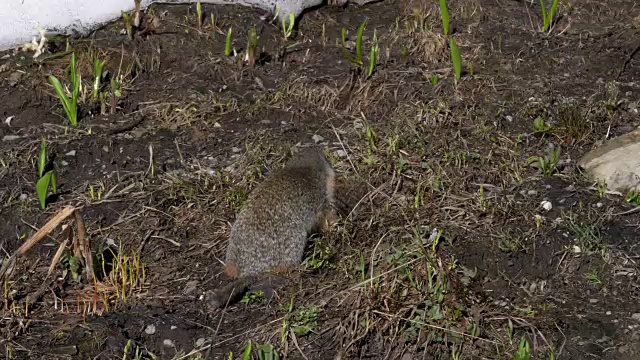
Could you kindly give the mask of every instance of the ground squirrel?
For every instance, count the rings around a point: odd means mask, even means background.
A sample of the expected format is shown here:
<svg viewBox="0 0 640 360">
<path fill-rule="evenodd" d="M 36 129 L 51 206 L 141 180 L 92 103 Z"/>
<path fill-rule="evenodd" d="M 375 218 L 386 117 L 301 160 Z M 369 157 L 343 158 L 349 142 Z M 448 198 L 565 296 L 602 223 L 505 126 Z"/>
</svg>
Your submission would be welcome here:
<svg viewBox="0 0 640 360">
<path fill-rule="evenodd" d="M 301 149 L 282 169 L 276 171 L 269 176 L 250 193 L 245 204 L 239 213 L 230 231 L 224 269 L 225 273 L 234 279 L 231 283 L 217 290 L 212 297 L 212 307 L 218 308 L 237 299 L 244 294 L 246 290 L 267 277 L 268 272 L 279 272 L 295 267 L 302 262 L 308 234 L 327 231 L 330 223 L 336 218 L 333 208 L 335 175 L 332 167 L 318 147 Z"/>
</svg>

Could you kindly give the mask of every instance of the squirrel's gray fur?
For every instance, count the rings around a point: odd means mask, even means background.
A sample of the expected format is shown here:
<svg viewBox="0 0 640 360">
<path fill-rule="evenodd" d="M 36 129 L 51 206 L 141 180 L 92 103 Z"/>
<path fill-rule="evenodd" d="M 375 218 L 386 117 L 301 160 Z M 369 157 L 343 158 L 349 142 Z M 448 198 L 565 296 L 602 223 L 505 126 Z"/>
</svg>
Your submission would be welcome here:
<svg viewBox="0 0 640 360">
<path fill-rule="evenodd" d="M 281 169 L 271 174 L 251 192 L 231 228 L 225 261 L 225 272 L 235 280 L 216 291 L 212 297 L 212 306 L 216 308 L 235 301 L 251 286 L 267 276 L 266 272 L 290 269 L 301 263 L 308 235 L 327 230 L 329 222 L 335 217 L 333 209 L 335 176 L 334 170 L 319 148 L 314 147 L 302 149 Z"/>
</svg>

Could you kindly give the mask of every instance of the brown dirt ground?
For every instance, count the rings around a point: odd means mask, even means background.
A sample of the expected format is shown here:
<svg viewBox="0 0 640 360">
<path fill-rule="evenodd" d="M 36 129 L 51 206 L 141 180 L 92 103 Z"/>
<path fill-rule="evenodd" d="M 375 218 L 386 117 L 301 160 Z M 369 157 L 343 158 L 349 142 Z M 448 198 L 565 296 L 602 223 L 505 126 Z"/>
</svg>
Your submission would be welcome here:
<svg viewBox="0 0 640 360">
<path fill-rule="evenodd" d="M 207 20 L 203 29 L 195 27 L 195 6 L 157 6 L 147 17 L 157 17 L 156 31 L 128 40 L 119 21 L 83 37 L 71 37 L 68 42 L 77 55 L 85 87 L 90 90 L 94 57 L 105 59 L 110 78 L 120 73 L 124 91 L 102 115 L 99 103 L 87 96 L 80 101 L 80 125 L 69 127 L 46 75 L 63 77 L 70 56 L 35 61 L 29 52 L 8 51 L 0 55 L 0 217 L 0 245 L 6 257 L 66 205 L 79 206 L 94 253 L 113 247 L 119 260 L 139 254 L 145 280 L 124 298 L 108 280 L 88 284 L 74 281 L 69 263 L 58 263 L 51 278 L 45 274 L 61 241 L 59 228 L 18 259 L 4 281 L 0 350 L 10 359 L 133 359 L 136 355 L 169 359 L 227 358 L 231 350 L 237 359 L 247 343 L 273 345 L 282 357 L 293 359 L 514 359 L 521 338 L 527 338 L 533 359 L 633 359 L 640 358 L 639 259 L 640 213 L 614 215 L 633 207 L 620 196 L 599 191 L 576 168 L 576 159 L 608 137 L 616 137 L 640 125 L 638 114 L 640 9 L 632 0 L 560 2 L 558 19 L 549 35 L 540 31 L 541 18 L 538 1 L 450 0 L 452 33 L 462 52 L 464 76 L 455 81 L 436 1 L 388 0 L 366 6 L 324 7 L 303 14 L 294 37 L 285 41 L 278 27 L 264 22 L 249 8 L 204 5 L 205 15 L 215 14 L 218 31 Z M 325 147 L 343 182 L 338 193 L 348 206 L 332 231 L 311 241 L 307 260 L 270 302 L 237 303 L 224 311 L 207 311 L 202 295 L 228 281 L 220 271 L 228 228 L 247 193 L 272 169 L 281 166 L 295 143 L 310 143 L 314 135 Z M 381 47 L 375 73 L 368 79 L 348 62 L 337 44 L 343 26 L 349 28 L 349 40 L 366 17 L 364 52 L 367 62 L 374 28 Z M 58 190 L 41 211 L 35 192 L 40 137 L 46 136 L 49 156 L 58 177 Z M 247 31 L 255 24 L 259 36 L 260 60 L 254 68 L 224 54 L 225 33 L 232 26 L 235 50 L 245 49 Z M 551 176 L 526 163 L 531 156 L 549 155 L 551 145 L 561 147 L 561 161 Z M 533 120 L 541 115 L 552 128 L 545 135 L 532 134 Z M 65 39 L 50 39 L 47 55 L 65 51 Z M 432 247 L 433 229 L 443 230 L 439 243 Z M 544 199 L 554 204 L 548 213 L 539 206 Z"/>
</svg>

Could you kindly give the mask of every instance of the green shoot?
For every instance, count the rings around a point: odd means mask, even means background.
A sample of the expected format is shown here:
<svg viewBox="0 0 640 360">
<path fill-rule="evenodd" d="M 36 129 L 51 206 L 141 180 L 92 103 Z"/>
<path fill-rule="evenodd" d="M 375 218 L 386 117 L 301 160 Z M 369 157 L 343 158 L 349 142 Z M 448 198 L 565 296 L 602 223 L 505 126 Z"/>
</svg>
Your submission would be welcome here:
<svg viewBox="0 0 640 360">
<path fill-rule="evenodd" d="M 379 45 L 376 32 L 374 29 L 373 41 L 373 45 L 372 45 L 370 54 L 369 63 L 367 74 L 367 77 L 371 77 L 375 69 L 378 54 L 379 50 Z"/>
<path fill-rule="evenodd" d="M 442 20 L 444 35 L 448 35 L 449 33 L 449 13 L 448 8 L 446 2 L 446 0 L 440 0 L 440 11 Z"/>
<path fill-rule="evenodd" d="M 231 54 L 232 36 L 232 28 L 230 27 L 227 34 L 225 44 L 225 54 L 226 56 L 230 56 Z"/>
<path fill-rule="evenodd" d="M 70 68 L 70 73 L 69 77 L 71 90 L 71 98 L 70 98 L 60 82 L 55 76 L 51 75 L 49 76 L 49 80 L 54 88 L 58 98 L 62 104 L 68 119 L 73 126 L 77 126 L 77 110 L 78 96 L 81 80 L 80 72 L 76 67 L 76 60 L 75 53 L 72 53 Z"/>
<path fill-rule="evenodd" d="M 49 187 L 51 186 L 54 193 L 57 191 L 57 181 L 55 173 L 51 170 L 45 173 L 44 172 L 46 165 L 46 140 L 44 136 L 42 140 L 39 158 L 38 161 L 38 167 L 39 179 L 36 184 L 36 193 L 38 197 L 41 208 L 44 209 L 46 205 L 46 199 Z"/>
<path fill-rule="evenodd" d="M 123 21 L 127 35 L 131 41 L 133 38 L 133 32 L 132 21 L 131 17 L 127 12 L 123 11 L 121 11 Z"/>
<path fill-rule="evenodd" d="M 42 140 L 41 147 L 39 156 L 38 167 L 38 174 L 39 178 L 43 176 L 44 171 L 46 164 L 46 140 L 44 136 L 43 135 Z"/>
<path fill-rule="evenodd" d="M 535 135 L 539 135 L 538 134 L 542 135 L 548 132 L 551 128 L 551 126 L 547 125 L 544 118 L 540 116 L 539 116 L 534 120 L 533 125 L 533 130 Z"/>
<path fill-rule="evenodd" d="M 257 52 L 257 45 L 258 37 L 256 31 L 255 26 L 249 30 L 248 37 L 248 41 L 245 59 L 252 67 L 255 63 Z"/>
<path fill-rule="evenodd" d="M 251 341 L 249 341 L 246 346 L 243 352 L 242 356 L 242 360 L 251 360 L 252 346 L 252 345 Z"/>
<path fill-rule="evenodd" d="M 285 41 L 289 39 L 290 38 L 292 34 L 295 21 L 295 18 L 293 13 L 289 13 L 289 20 L 288 25 L 284 18 L 283 20 L 282 18 L 282 26 L 283 36 L 285 40 Z"/>
<path fill-rule="evenodd" d="M 214 14 L 212 12 L 211 14 L 211 24 L 213 28 L 213 30 L 216 30 L 217 28 Z"/>
<path fill-rule="evenodd" d="M 368 20 L 366 18 L 360 25 L 357 31 L 355 44 L 356 52 L 355 56 L 352 56 L 349 52 L 346 47 L 346 36 L 347 30 L 343 26 L 342 31 L 342 45 L 344 54 L 348 61 L 349 61 L 357 67 L 361 67 L 363 65 L 362 52 L 362 40 L 364 29 Z"/>
<path fill-rule="evenodd" d="M 110 110 L 111 114 L 114 114 L 116 110 L 117 104 L 117 99 L 122 96 L 122 87 L 121 82 L 116 78 L 118 77 L 113 77 L 110 82 L 110 86 L 112 95 L 111 98 L 111 108 Z"/>
<path fill-rule="evenodd" d="M 545 176 L 549 176 L 553 174 L 557 170 L 557 166 L 559 162 L 560 158 L 561 151 L 559 147 L 555 147 L 552 151 L 550 155 L 546 156 L 537 156 L 539 157 L 534 156 L 529 158 L 528 161 L 529 164 L 533 164 L 537 163 L 537 167 L 541 170 Z"/>
<path fill-rule="evenodd" d="M 518 349 L 518 350 L 514 355 L 513 359 L 516 360 L 530 360 L 530 346 L 526 338 L 522 338 L 519 344 Z"/>
<path fill-rule="evenodd" d="M 552 0 L 552 4 L 549 12 L 547 13 L 546 7 L 544 1 L 545 0 L 540 0 L 541 9 L 542 13 L 543 21 L 543 26 L 542 30 L 543 32 L 547 32 L 549 30 L 553 20 L 553 18 L 557 9 L 558 4 L 558 0 Z"/>
<path fill-rule="evenodd" d="M 450 49 L 451 57 L 454 69 L 456 79 L 459 80 L 461 76 L 462 62 L 460 52 L 458 47 L 454 39 L 452 37 L 450 40 Z"/>
<path fill-rule="evenodd" d="M 196 9 L 197 21 L 198 29 L 201 29 L 203 20 L 201 4 L 199 0 L 196 4 Z"/>
<path fill-rule="evenodd" d="M 271 344 L 264 344 L 266 345 L 261 345 L 258 349 L 258 356 L 259 360 L 279 360 L 280 358 L 277 352 Z"/>
<path fill-rule="evenodd" d="M 98 97 L 101 86 L 101 80 L 103 76 L 103 69 L 105 62 L 104 60 L 100 60 L 99 58 L 96 58 L 94 64 L 94 80 L 92 92 L 93 97 L 94 101 Z"/>
</svg>

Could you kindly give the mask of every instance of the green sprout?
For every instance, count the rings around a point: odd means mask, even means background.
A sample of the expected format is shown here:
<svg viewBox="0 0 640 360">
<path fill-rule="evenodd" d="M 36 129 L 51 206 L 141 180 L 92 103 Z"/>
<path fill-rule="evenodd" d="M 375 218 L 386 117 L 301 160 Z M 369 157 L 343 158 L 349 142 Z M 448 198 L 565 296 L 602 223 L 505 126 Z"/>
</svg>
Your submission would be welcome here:
<svg viewBox="0 0 640 360">
<path fill-rule="evenodd" d="M 232 28 L 230 27 L 227 34 L 225 44 L 225 54 L 226 56 L 230 56 L 231 54 L 232 36 Z"/>
<path fill-rule="evenodd" d="M 365 19 L 358 28 L 356 36 L 355 48 L 356 52 L 355 56 L 352 56 L 349 52 L 346 47 L 346 35 L 347 31 L 346 28 L 342 27 L 342 46 L 344 54 L 348 61 L 357 66 L 357 67 L 361 67 L 363 65 L 362 50 L 362 41 L 364 30 L 368 19 Z"/>
<path fill-rule="evenodd" d="M 133 38 L 133 29 L 131 16 L 126 12 L 122 10 L 121 13 L 122 14 L 122 18 L 126 31 L 128 37 L 131 41 Z"/>
<path fill-rule="evenodd" d="M 371 77 L 375 69 L 376 64 L 379 50 L 379 45 L 377 35 L 375 30 L 374 29 L 373 41 L 373 45 L 371 48 L 370 56 L 369 60 L 369 64 L 367 73 L 367 77 Z"/>
<path fill-rule="evenodd" d="M 295 17 L 293 13 L 289 13 L 289 20 L 288 24 L 283 18 L 281 23 L 282 27 L 283 35 L 285 41 L 289 39 L 293 33 L 293 29 L 295 21 Z"/>
<path fill-rule="evenodd" d="M 458 47 L 454 39 L 452 37 L 450 40 L 450 49 L 451 57 L 454 69 L 456 79 L 460 79 L 461 75 L 462 63 L 460 52 Z"/>
<path fill-rule="evenodd" d="M 106 61 L 105 60 L 101 60 L 97 57 L 94 62 L 94 81 L 93 85 L 92 94 L 94 101 L 98 96 L 100 91 L 101 85 L 101 80 L 103 76 L 103 71 L 104 65 Z"/>
<path fill-rule="evenodd" d="M 73 126 L 77 126 L 77 111 L 78 97 L 81 80 L 81 76 L 79 71 L 76 66 L 76 60 L 75 53 L 72 53 L 69 71 L 70 72 L 69 77 L 71 91 L 70 98 L 64 88 L 58 79 L 52 75 L 49 76 L 49 80 L 54 88 L 58 98 L 62 104 L 68 119 Z"/>
<path fill-rule="evenodd" d="M 196 4 L 196 9 L 197 23 L 199 30 L 202 26 L 203 18 L 202 13 L 202 9 L 200 1 L 199 0 Z"/>
<path fill-rule="evenodd" d="M 449 33 L 449 13 L 448 8 L 446 2 L 446 0 L 440 0 L 440 11 L 442 20 L 444 35 L 448 35 Z"/>
<path fill-rule="evenodd" d="M 560 159 L 560 154 L 561 152 L 559 147 L 555 147 L 552 151 L 550 155 L 546 156 L 535 156 L 528 158 L 528 164 L 537 163 L 538 168 L 542 171 L 545 176 L 549 176 L 553 174 L 557 169 L 557 165 Z"/>
<path fill-rule="evenodd" d="M 47 162 L 46 151 L 46 141 L 45 137 L 42 137 L 42 140 L 38 162 L 38 171 L 39 179 L 36 184 L 36 191 L 39 201 L 41 208 L 44 209 L 46 204 L 46 199 L 49 188 L 51 186 L 54 193 L 57 191 L 57 181 L 56 176 L 53 170 L 50 170 L 45 173 L 46 166 Z"/>
<path fill-rule="evenodd" d="M 253 66 L 255 63 L 257 52 L 257 42 L 259 37 L 257 35 L 256 31 L 255 26 L 249 29 L 248 37 L 248 41 L 246 53 L 246 60 L 248 61 L 249 65 Z"/>
<path fill-rule="evenodd" d="M 551 128 L 551 126 L 547 125 L 544 118 L 540 116 L 539 116 L 534 120 L 533 124 L 533 128 L 534 134 L 538 135 L 539 134 L 541 135 L 547 133 Z"/>
<path fill-rule="evenodd" d="M 549 12 L 547 12 L 544 0 L 540 0 L 541 9 L 542 13 L 543 21 L 543 26 L 542 30 L 543 32 L 547 32 L 549 30 L 553 20 L 553 18 L 557 9 L 558 4 L 558 0 L 552 0 L 552 4 L 550 9 Z"/>
</svg>

